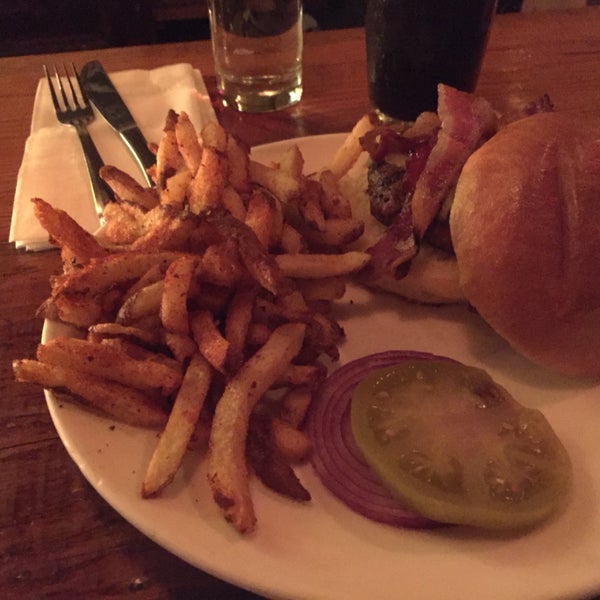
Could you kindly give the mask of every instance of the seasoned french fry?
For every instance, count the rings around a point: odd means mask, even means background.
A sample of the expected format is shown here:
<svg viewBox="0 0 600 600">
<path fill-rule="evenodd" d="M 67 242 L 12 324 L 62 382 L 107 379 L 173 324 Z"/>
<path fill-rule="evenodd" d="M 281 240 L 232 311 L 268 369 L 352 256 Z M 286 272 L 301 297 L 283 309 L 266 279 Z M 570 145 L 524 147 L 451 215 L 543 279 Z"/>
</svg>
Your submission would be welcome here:
<svg viewBox="0 0 600 600">
<path fill-rule="evenodd" d="M 175 132 L 175 128 L 177 121 L 177 115 L 174 110 L 169 110 L 166 119 L 162 137 L 157 148 L 156 171 L 156 183 L 159 195 L 165 187 L 167 179 L 173 174 L 183 169 L 185 165 L 184 160 L 180 153 Z"/>
<path fill-rule="evenodd" d="M 302 176 L 304 165 L 304 159 L 297 144 L 293 144 L 285 150 L 279 159 L 279 167 L 280 171 L 290 174 L 294 179 L 299 180 Z"/>
<path fill-rule="evenodd" d="M 284 457 L 290 461 L 295 462 L 303 461 L 310 453 L 312 449 L 312 443 L 307 433 L 298 429 L 282 419 L 277 418 L 273 418 L 271 424 L 271 429 L 274 446 Z"/>
<path fill-rule="evenodd" d="M 334 177 L 338 180 L 349 171 L 358 159 L 363 150 L 360 144 L 360 138 L 375 126 L 375 122 L 372 115 L 366 113 L 354 126 L 351 132 L 337 151 L 328 168 L 332 173 Z"/>
<path fill-rule="evenodd" d="M 318 182 L 308 179 L 304 181 L 301 195 L 297 199 L 298 208 L 302 217 L 308 226 L 319 231 L 325 230 L 325 215 L 322 209 L 321 202 L 322 190 Z"/>
<path fill-rule="evenodd" d="M 157 314 L 160 308 L 163 293 L 164 281 L 160 280 L 144 287 L 140 289 L 129 297 L 121 306 L 116 317 L 116 322 L 125 325 L 127 325 L 139 319 L 153 314 Z"/>
<path fill-rule="evenodd" d="M 249 178 L 249 171 L 248 162 L 249 164 L 248 148 L 243 145 L 241 141 L 234 136 L 230 134 L 227 137 L 228 173 L 228 180 L 230 184 L 237 192 L 242 193 L 250 191 Z"/>
<path fill-rule="evenodd" d="M 186 112 L 181 111 L 178 116 L 175 126 L 175 134 L 179 150 L 184 160 L 190 175 L 193 176 L 197 171 L 201 161 L 202 151 L 202 146 L 200 142 L 195 128 Z"/>
<path fill-rule="evenodd" d="M 155 283 L 164 279 L 165 271 L 161 266 L 162 265 L 154 264 L 130 286 L 123 294 L 121 300 L 123 303 L 141 289 L 151 284 Z"/>
<path fill-rule="evenodd" d="M 104 256 L 108 251 L 98 243 L 98 241 L 65 212 L 55 208 L 40 198 L 33 198 L 32 202 L 34 206 L 34 214 L 54 242 L 60 246 L 68 248 L 78 264 L 86 264 L 92 258 Z"/>
<path fill-rule="evenodd" d="M 299 428 L 303 422 L 307 413 L 309 407 L 312 400 L 312 393 L 308 388 L 302 387 L 294 387 L 283 397 L 279 403 L 280 410 L 279 415 L 280 419 L 295 428 Z"/>
<path fill-rule="evenodd" d="M 240 533 L 250 533 L 255 527 L 256 519 L 248 482 L 248 475 L 245 457 L 245 446 L 250 414 L 255 405 L 268 388 L 275 382 L 301 348 L 305 327 L 301 324 L 284 324 L 274 331 L 268 341 L 248 360 L 228 383 L 215 409 L 209 445 L 208 476 L 214 499 L 224 512 L 225 517 Z"/>
<path fill-rule="evenodd" d="M 227 161 L 224 155 L 215 148 L 211 146 L 205 146 L 202 153 L 202 157 L 200 165 L 189 185 L 189 206 L 192 213 L 199 214 L 207 210 L 217 208 L 221 206 L 221 199 L 226 183 Z"/>
<path fill-rule="evenodd" d="M 78 370 L 31 360 L 19 360 L 13 362 L 13 369 L 17 381 L 33 383 L 40 385 L 45 388 L 61 391 L 66 389 L 92 406 L 121 421 L 133 425 L 155 428 L 164 426 L 167 420 L 167 415 L 159 404 L 146 393 L 113 381 L 103 379 Z"/>
<path fill-rule="evenodd" d="M 350 219 L 352 216 L 352 209 L 349 201 L 341 192 L 338 187 L 336 177 L 330 169 L 324 169 L 319 174 L 319 183 L 323 191 L 321 199 L 321 203 L 324 213 L 330 218 Z"/>
<path fill-rule="evenodd" d="M 339 299 L 344 296 L 346 289 L 346 279 L 343 275 L 336 277 L 332 277 L 316 279 L 301 279 L 297 280 L 297 285 L 303 296 L 307 302 L 324 300 L 331 301 Z"/>
<path fill-rule="evenodd" d="M 171 332 L 165 330 L 164 335 L 164 342 L 178 362 L 183 363 L 193 355 L 197 350 L 197 345 L 189 336 Z"/>
<path fill-rule="evenodd" d="M 123 252 L 125 253 L 110 254 L 105 257 L 93 259 L 81 269 L 56 278 L 52 296 L 64 293 L 85 293 L 91 295 L 96 295 L 116 285 L 134 280 L 139 277 L 154 265 L 165 267 L 181 255 L 175 252 Z"/>
<path fill-rule="evenodd" d="M 290 303 L 283 302 L 279 296 L 275 302 L 267 298 L 261 297 L 256 299 L 254 313 L 254 321 L 269 323 L 279 323 L 283 321 L 297 321 L 306 322 L 312 317 L 312 312 L 303 301 L 299 304 Z"/>
<path fill-rule="evenodd" d="M 260 190 L 255 190 L 249 198 L 248 203 L 247 211 L 244 222 L 253 230 L 261 244 L 267 249 L 273 246 L 278 245 L 281 234 L 282 221 L 281 212 L 278 213 L 276 202 L 274 199 Z"/>
<path fill-rule="evenodd" d="M 252 469 L 264 484 L 271 489 L 289 498 L 299 501 L 310 501 L 310 494 L 301 483 L 291 466 L 289 461 L 277 447 L 274 440 L 272 421 L 266 416 L 255 412 L 251 415 L 246 448 L 246 454 L 248 462 Z"/>
<path fill-rule="evenodd" d="M 115 202 L 111 202 L 106 205 L 103 211 L 103 216 L 106 223 L 99 236 L 102 239 L 106 240 L 111 244 L 118 244 L 122 245 L 131 244 L 146 233 L 144 210 L 138 206 L 130 204 Z"/>
<path fill-rule="evenodd" d="M 191 215 L 180 212 L 176 215 L 172 215 L 163 210 L 162 214 L 156 218 L 152 227 L 149 227 L 145 233 L 131 244 L 130 250 L 140 252 L 156 252 L 162 250 L 181 250 L 185 248 L 191 234 L 197 225 Z M 165 209 L 161 205 L 160 209 Z"/>
<path fill-rule="evenodd" d="M 204 147 L 211 147 L 221 154 L 225 154 L 227 151 L 227 133 L 221 125 L 215 121 L 210 121 L 202 128 L 201 135 Z"/>
<path fill-rule="evenodd" d="M 183 255 L 170 264 L 166 272 L 160 302 L 160 318 L 164 328 L 168 331 L 185 335 L 189 333 L 189 319 L 187 305 L 187 297 L 190 283 L 198 262 L 196 257 L 188 255 Z"/>
<path fill-rule="evenodd" d="M 93 375 L 99 378 L 117 382 L 141 390 L 160 390 L 166 396 L 178 388 L 181 383 L 181 371 L 163 363 L 146 359 L 138 360 L 132 357 L 126 352 L 89 341 L 72 338 L 59 337 L 38 346 L 37 357 L 40 362 L 54 364 Z"/>
<path fill-rule="evenodd" d="M 227 185 L 223 190 L 221 200 L 224 207 L 232 216 L 238 220 L 243 222 L 246 217 L 246 208 L 239 193 L 231 185 Z"/>
<path fill-rule="evenodd" d="M 211 370 L 209 365 L 201 355 L 195 354 L 192 358 L 187 368 L 172 408 L 165 428 L 160 437 L 156 448 L 149 463 L 142 485 L 142 497 L 148 497 L 155 495 L 171 482 L 180 466 L 192 435 L 210 385 L 211 377 Z"/>
<path fill-rule="evenodd" d="M 370 256 L 368 253 L 356 251 L 350 251 L 345 253 L 332 255 L 320 254 L 285 254 L 277 255 L 275 259 L 279 267 L 285 275 L 290 277 L 314 279 L 315 278 L 333 277 L 349 274 L 360 270 L 369 262 Z"/>
<path fill-rule="evenodd" d="M 237 290 L 230 303 L 228 309 L 225 322 L 225 337 L 229 344 L 227 360 L 227 364 L 229 372 L 236 372 L 243 362 L 247 335 L 253 312 L 253 308 L 257 293 L 257 289 L 253 287 L 245 287 Z"/>
<path fill-rule="evenodd" d="M 293 227 L 288 223 L 284 222 L 282 226 L 281 238 L 280 242 L 283 252 L 289 254 L 294 254 L 306 251 L 306 244 L 301 234 Z"/>
<path fill-rule="evenodd" d="M 166 215 L 172 217 L 172 211 L 165 207 L 160 204 L 143 214 L 142 219 L 142 224 L 144 232 L 148 232 L 156 227 Z"/>
<path fill-rule="evenodd" d="M 147 360 L 149 365 L 154 362 L 159 363 L 175 371 L 182 371 L 181 361 L 164 354 L 162 345 L 156 346 L 154 350 L 149 349 L 130 338 L 118 337 L 105 337 L 98 341 L 88 336 L 88 341 L 101 344 L 107 347 L 115 348 L 119 352 L 124 352 L 132 358 L 136 360 Z"/>
<path fill-rule="evenodd" d="M 278 386 L 299 386 L 314 389 L 324 380 L 327 372 L 326 368 L 322 364 L 314 363 L 316 364 L 298 365 L 290 365 L 276 382 Z"/>
<path fill-rule="evenodd" d="M 276 297 L 275 302 L 279 306 L 285 311 L 290 311 L 290 315 L 306 315 L 312 312 L 307 304 L 305 299 L 298 289 L 289 289 L 284 291 L 283 291 Z M 289 320 L 296 320 L 296 317 L 289 316 Z"/>
<path fill-rule="evenodd" d="M 334 218 L 323 219 L 323 227 L 319 230 L 305 230 L 304 234 L 307 240 L 314 245 L 321 246 L 327 246 L 337 248 L 345 246 L 357 240 L 362 234 L 364 230 L 364 222 L 360 220 L 351 218 Z"/>
<path fill-rule="evenodd" d="M 153 350 L 148 346 L 140 345 L 141 341 L 133 339 L 131 336 L 123 337 L 116 336 L 114 337 L 108 336 L 95 338 L 95 334 L 88 335 L 87 340 L 94 343 L 99 343 L 107 347 L 116 348 L 118 352 L 123 352 L 127 354 L 132 358 L 136 360 L 146 360 L 152 362 L 157 362 L 165 365 L 174 370 L 180 370 L 181 366 L 180 361 L 167 355 L 162 352 L 163 348 L 160 344 L 155 345 Z"/>
<path fill-rule="evenodd" d="M 343 337 L 344 333 L 343 330 L 337 322 L 327 316 L 317 312 L 313 312 L 310 324 L 312 327 L 311 333 L 315 330 L 314 336 L 316 339 L 316 346 L 336 360 L 338 357 L 338 351 L 337 347 L 338 343 Z"/>
<path fill-rule="evenodd" d="M 126 326 L 121 324 L 109 322 L 103 323 L 96 323 L 90 326 L 88 330 L 88 338 L 96 343 L 108 337 L 114 337 L 118 336 L 137 340 L 149 346 L 157 346 L 160 342 L 160 338 L 157 331 L 151 331 L 133 326 Z"/>
<path fill-rule="evenodd" d="M 79 293 L 65 293 L 52 298 L 54 309 L 60 320 L 81 328 L 86 328 L 101 319 L 103 312 L 102 306 L 95 298 Z"/>
<path fill-rule="evenodd" d="M 212 245 L 208 247 L 200 259 L 197 274 L 199 279 L 217 285 L 230 288 L 236 285 L 238 281 L 242 278 L 243 270 L 237 246 L 233 240 L 229 239 L 221 243 Z"/>
<path fill-rule="evenodd" d="M 161 324 L 160 319 L 158 314 L 152 314 L 140 318 L 133 322 L 130 326 L 137 328 L 147 331 L 152 332 L 156 332 L 159 339 L 160 339 L 161 329 Z"/>
<path fill-rule="evenodd" d="M 300 193 L 301 187 L 300 180 L 294 177 L 289 173 L 263 164 L 252 160 L 249 160 L 249 174 L 250 180 L 267 189 L 284 203 L 290 202 L 296 199 Z"/>
<path fill-rule="evenodd" d="M 104 165 L 99 172 L 100 176 L 109 186 L 119 200 L 131 203 L 139 206 L 147 210 L 154 208 L 158 203 L 158 197 L 154 188 L 146 188 L 141 185 L 132 177 L 127 173 L 116 167 L 109 165 Z"/>
<path fill-rule="evenodd" d="M 238 244 L 240 258 L 251 277 L 260 285 L 265 289 L 275 294 L 282 285 L 283 279 L 282 274 L 277 264 L 271 255 L 267 253 L 251 230 L 247 227 L 240 223 L 235 224 L 231 223 L 232 226 L 229 232 L 236 240 Z"/>
<path fill-rule="evenodd" d="M 167 205 L 182 210 L 184 206 L 187 195 L 188 189 L 192 180 L 192 173 L 186 168 L 178 171 L 169 177 L 165 177 L 164 186 L 161 192 L 160 201 L 163 206 Z"/>
<path fill-rule="evenodd" d="M 190 324 L 193 337 L 198 347 L 198 350 L 215 369 L 220 372 L 224 372 L 227 355 L 229 347 L 229 342 L 221 335 L 214 322 L 212 315 L 207 311 L 199 311 L 191 315 Z"/>
</svg>

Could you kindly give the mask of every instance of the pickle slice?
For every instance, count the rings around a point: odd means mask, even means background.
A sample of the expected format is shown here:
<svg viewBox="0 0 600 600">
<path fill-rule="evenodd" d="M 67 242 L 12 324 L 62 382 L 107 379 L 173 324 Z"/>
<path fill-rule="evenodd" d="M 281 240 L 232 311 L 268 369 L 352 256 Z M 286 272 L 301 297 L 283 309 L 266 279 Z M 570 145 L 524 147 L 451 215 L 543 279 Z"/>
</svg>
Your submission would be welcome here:
<svg viewBox="0 0 600 600">
<path fill-rule="evenodd" d="M 354 437 L 367 462 L 393 494 L 415 511 L 436 521 L 496 529 L 524 528 L 544 520 L 566 502 L 571 483 L 571 464 L 565 448 L 541 412 L 521 405 L 483 370 L 465 366 L 451 359 L 408 360 L 370 374 L 353 391 L 351 407 L 351 421 Z"/>
</svg>

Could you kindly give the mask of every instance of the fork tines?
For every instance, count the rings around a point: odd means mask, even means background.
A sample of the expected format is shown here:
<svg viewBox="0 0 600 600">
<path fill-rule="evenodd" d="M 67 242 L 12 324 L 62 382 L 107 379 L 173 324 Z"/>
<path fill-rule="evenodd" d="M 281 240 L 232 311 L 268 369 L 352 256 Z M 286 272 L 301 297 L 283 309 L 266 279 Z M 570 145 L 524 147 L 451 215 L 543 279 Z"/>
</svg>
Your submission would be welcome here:
<svg viewBox="0 0 600 600">
<path fill-rule="evenodd" d="M 104 162 L 87 129 L 88 124 L 92 122 L 95 116 L 91 105 L 83 92 L 77 71 L 71 62 L 71 74 L 63 63 L 64 76 L 60 75 L 56 65 L 53 65 L 53 72 L 52 77 L 47 66 L 43 65 L 57 119 L 61 124 L 73 127 L 77 133 L 83 152 L 91 184 L 93 197 L 98 215 L 102 218 L 102 214 L 105 204 L 113 199 L 112 191 L 102 179 L 99 174 Z M 62 84 L 65 78 L 68 84 Z"/>
<path fill-rule="evenodd" d="M 56 111 L 67 111 L 86 110 L 90 107 L 89 102 L 82 89 L 78 73 L 73 62 L 71 65 L 71 75 L 63 62 L 64 77 L 68 84 L 68 91 L 63 84 L 62 78 L 57 68 L 56 64 L 52 64 L 53 70 L 52 77 L 46 65 L 42 65 L 48 82 L 53 103 Z M 73 85 L 75 80 L 77 86 Z"/>
</svg>

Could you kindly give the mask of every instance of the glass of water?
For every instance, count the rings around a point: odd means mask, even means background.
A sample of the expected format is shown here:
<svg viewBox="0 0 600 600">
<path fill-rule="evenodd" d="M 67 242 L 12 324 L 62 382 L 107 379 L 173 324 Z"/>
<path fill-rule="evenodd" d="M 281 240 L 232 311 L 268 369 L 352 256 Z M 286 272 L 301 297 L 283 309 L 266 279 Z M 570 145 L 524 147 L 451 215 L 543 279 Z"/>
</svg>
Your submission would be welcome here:
<svg viewBox="0 0 600 600">
<path fill-rule="evenodd" d="M 300 0 L 208 0 L 211 36 L 217 81 L 223 104 L 233 107 L 241 111 L 264 112 L 285 108 L 298 102 L 302 95 L 302 6 Z"/>
</svg>

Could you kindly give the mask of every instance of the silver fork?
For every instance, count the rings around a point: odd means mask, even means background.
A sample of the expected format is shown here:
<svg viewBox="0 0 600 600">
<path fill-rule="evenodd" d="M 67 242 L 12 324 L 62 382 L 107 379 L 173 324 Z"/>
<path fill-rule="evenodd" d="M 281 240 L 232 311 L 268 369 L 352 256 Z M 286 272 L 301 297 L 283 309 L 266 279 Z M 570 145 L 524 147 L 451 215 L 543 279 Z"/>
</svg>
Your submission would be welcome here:
<svg viewBox="0 0 600 600">
<path fill-rule="evenodd" d="M 52 78 L 46 65 L 42 65 L 46 76 L 57 118 L 64 125 L 72 126 L 76 129 L 83 151 L 89 175 L 96 211 L 102 222 L 102 212 L 106 203 L 113 200 L 113 193 L 106 183 L 101 179 L 99 172 L 104 163 L 87 129 L 87 124 L 91 122 L 95 117 L 90 104 L 81 87 L 77 71 L 73 63 L 71 63 L 72 74 L 67 71 L 67 67 L 63 64 L 64 75 L 68 85 L 64 86 L 56 66 L 54 64 Z"/>
</svg>

